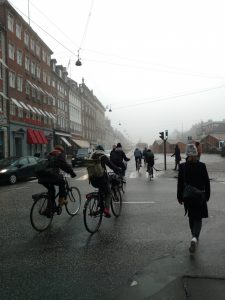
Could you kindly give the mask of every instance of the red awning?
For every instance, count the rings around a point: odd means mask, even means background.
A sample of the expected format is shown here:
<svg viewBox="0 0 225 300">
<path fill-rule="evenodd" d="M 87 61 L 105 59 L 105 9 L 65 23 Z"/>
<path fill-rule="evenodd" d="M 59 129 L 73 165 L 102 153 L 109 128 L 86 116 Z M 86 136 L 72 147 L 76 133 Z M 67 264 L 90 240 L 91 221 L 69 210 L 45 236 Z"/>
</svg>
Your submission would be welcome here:
<svg viewBox="0 0 225 300">
<path fill-rule="evenodd" d="M 30 128 L 28 128 L 27 131 L 27 143 L 30 144 L 38 144 L 38 141 L 35 135 L 34 136 L 34 131 Z"/>
<path fill-rule="evenodd" d="M 44 144 L 48 144 L 48 141 L 46 137 L 45 136 L 43 131 L 39 131 L 39 133 L 42 139 Z"/>
<path fill-rule="evenodd" d="M 42 139 L 41 135 L 40 135 L 38 130 L 33 130 L 35 136 L 38 142 L 38 144 L 44 144 L 44 143 Z"/>
</svg>

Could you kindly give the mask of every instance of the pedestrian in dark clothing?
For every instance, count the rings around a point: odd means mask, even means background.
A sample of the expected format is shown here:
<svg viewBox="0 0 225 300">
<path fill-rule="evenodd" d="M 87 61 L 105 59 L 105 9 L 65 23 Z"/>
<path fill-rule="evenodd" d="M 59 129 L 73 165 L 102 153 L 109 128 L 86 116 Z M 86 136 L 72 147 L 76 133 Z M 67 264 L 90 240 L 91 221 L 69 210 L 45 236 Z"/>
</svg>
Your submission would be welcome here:
<svg viewBox="0 0 225 300">
<path fill-rule="evenodd" d="M 137 171 L 137 162 L 139 161 L 141 167 L 141 165 L 142 153 L 140 149 L 138 148 L 136 148 L 134 152 L 135 161 L 136 169 Z"/>
<path fill-rule="evenodd" d="M 179 165 L 181 160 L 180 149 L 178 145 L 179 144 L 176 144 L 174 153 L 170 156 L 172 157 L 175 156 L 175 165 L 174 170 L 177 170 L 177 166 L 179 171 Z"/>
<path fill-rule="evenodd" d="M 191 244 L 189 249 L 190 253 L 194 253 L 195 251 L 201 230 L 202 224 L 202 218 L 208 218 L 208 210 L 207 203 L 210 197 L 210 184 L 207 170 L 205 164 L 197 160 L 197 150 L 194 144 L 188 144 L 186 152 L 187 158 L 185 163 L 180 164 L 178 176 L 177 195 L 178 202 L 181 204 L 184 204 L 185 214 L 187 213 L 189 218 L 189 224 L 192 235 Z M 200 201 L 202 200 L 201 196 L 191 199 L 187 202 L 183 200 L 183 192 L 186 184 L 190 185 L 200 190 L 205 191 L 204 195 L 205 194 L 203 203 Z"/>
<path fill-rule="evenodd" d="M 66 161 L 64 153 L 64 147 L 60 145 L 58 145 L 47 155 L 47 159 L 49 162 L 49 166 L 44 170 L 42 172 L 38 177 L 38 183 L 42 184 L 43 185 L 47 188 L 51 199 L 54 203 L 55 205 L 55 186 L 59 186 L 59 197 L 58 201 L 60 206 L 61 206 L 67 203 L 65 186 L 65 181 L 62 174 L 60 174 L 60 170 L 61 170 L 71 175 L 72 178 L 76 176 L 72 168 Z"/>
<path fill-rule="evenodd" d="M 197 154 L 198 152 L 197 156 L 197 160 L 201 161 L 200 160 L 201 154 L 202 154 L 202 150 L 201 146 L 199 142 L 195 142 L 195 145 L 197 149 Z"/>
<path fill-rule="evenodd" d="M 121 143 L 118 143 L 114 151 L 113 149 L 110 154 L 110 159 L 114 165 L 115 165 L 121 168 L 122 170 L 122 175 L 125 176 L 125 172 L 126 168 L 127 167 L 126 162 L 130 161 L 130 160 L 126 155 L 123 150 L 122 147 Z"/>
</svg>

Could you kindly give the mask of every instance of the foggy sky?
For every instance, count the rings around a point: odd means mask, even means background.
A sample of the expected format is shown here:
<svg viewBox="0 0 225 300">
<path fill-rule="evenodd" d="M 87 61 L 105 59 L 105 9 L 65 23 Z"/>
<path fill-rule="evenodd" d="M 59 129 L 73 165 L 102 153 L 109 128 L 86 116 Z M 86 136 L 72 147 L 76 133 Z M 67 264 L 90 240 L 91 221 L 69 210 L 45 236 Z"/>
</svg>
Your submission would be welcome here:
<svg viewBox="0 0 225 300">
<path fill-rule="evenodd" d="M 80 84 L 83 76 L 87 86 L 92 89 L 97 98 L 106 106 L 111 104 L 112 112 L 105 112 L 115 127 L 128 135 L 134 142 L 139 140 L 151 143 L 158 138 L 158 132 L 167 129 L 169 133 L 176 129 L 180 131 L 188 130 L 194 123 L 210 119 L 219 120 L 224 119 L 225 75 L 225 43 L 224 34 L 225 22 L 223 1 L 216 1 L 148 0 L 66 0 L 62 2 L 46 0 L 30 1 L 30 15 L 32 27 L 53 51 L 58 63 L 68 67 L 69 75 Z M 23 18 L 27 20 L 28 9 L 26 0 L 12 0 L 11 3 L 24 14 Z M 34 21 L 64 45 L 63 47 L 35 25 Z M 80 47 L 81 68 L 75 66 L 77 52 Z"/>
</svg>

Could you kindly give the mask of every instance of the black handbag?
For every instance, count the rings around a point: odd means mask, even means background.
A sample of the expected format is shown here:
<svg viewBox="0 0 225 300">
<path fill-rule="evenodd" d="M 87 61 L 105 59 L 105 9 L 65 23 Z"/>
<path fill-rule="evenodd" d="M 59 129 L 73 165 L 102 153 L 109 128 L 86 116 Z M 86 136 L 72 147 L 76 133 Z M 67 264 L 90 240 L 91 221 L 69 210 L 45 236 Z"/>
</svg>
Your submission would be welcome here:
<svg viewBox="0 0 225 300">
<path fill-rule="evenodd" d="M 186 167 L 184 167 L 184 191 L 183 189 L 182 199 L 187 206 L 200 206 L 204 203 L 205 199 L 205 191 L 203 190 L 201 190 L 191 185 L 186 182 Z"/>
</svg>

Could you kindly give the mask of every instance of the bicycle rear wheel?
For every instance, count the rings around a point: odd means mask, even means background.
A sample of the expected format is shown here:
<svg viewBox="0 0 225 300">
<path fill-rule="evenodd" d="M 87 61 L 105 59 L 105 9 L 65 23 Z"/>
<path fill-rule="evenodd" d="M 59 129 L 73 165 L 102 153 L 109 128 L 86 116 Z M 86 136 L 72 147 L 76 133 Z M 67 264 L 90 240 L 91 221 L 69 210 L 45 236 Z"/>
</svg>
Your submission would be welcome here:
<svg viewBox="0 0 225 300">
<path fill-rule="evenodd" d="M 119 188 L 116 187 L 112 189 L 112 190 L 111 207 L 113 215 L 117 217 L 119 217 L 121 213 L 122 207 L 122 198 L 121 193 L 119 189 Z"/>
<path fill-rule="evenodd" d="M 53 213 L 50 201 L 48 204 L 48 202 L 49 200 L 47 196 L 42 196 L 42 197 L 38 199 L 33 203 L 30 213 L 30 219 L 32 227 L 36 230 L 40 232 L 41 232 L 47 229 L 50 225 L 52 221 L 53 217 Z"/>
<path fill-rule="evenodd" d="M 101 224 L 103 215 L 103 210 L 101 207 L 100 202 L 97 196 L 89 196 L 91 197 L 87 199 L 85 203 L 83 212 L 84 222 L 85 227 L 87 231 L 93 234 L 93 233 L 97 232 Z"/>
<path fill-rule="evenodd" d="M 65 206 L 67 213 L 71 216 L 73 216 L 77 214 L 80 208 L 81 204 L 81 195 L 79 189 L 76 187 L 71 187 L 67 195 L 67 201 L 68 201 L 66 205 Z"/>
</svg>

